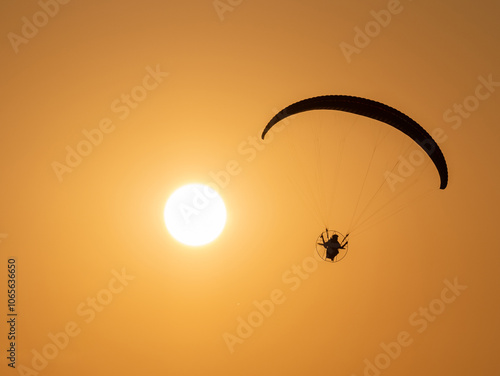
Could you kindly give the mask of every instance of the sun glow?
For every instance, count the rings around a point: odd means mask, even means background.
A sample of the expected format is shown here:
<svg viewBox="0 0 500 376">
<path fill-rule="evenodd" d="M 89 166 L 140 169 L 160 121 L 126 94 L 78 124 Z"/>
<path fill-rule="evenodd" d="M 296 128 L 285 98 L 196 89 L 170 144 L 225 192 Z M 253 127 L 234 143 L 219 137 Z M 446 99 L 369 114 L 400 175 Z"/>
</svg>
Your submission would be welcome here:
<svg viewBox="0 0 500 376">
<path fill-rule="evenodd" d="M 206 185 L 198 184 L 189 184 L 179 188 L 171 194 L 165 206 L 164 215 L 165 224 L 169 232 L 177 241 L 190 246 L 199 246 L 207 244 L 213 241 L 220 235 L 224 228 L 227 216 L 225 205 L 220 195 L 214 190 Z"/>
</svg>

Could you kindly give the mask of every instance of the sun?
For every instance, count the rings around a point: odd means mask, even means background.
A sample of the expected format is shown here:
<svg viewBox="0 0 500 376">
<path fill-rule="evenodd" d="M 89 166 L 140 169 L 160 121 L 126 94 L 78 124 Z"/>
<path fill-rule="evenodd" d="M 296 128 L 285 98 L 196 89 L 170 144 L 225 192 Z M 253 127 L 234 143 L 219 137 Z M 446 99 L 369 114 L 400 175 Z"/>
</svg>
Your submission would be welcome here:
<svg viewBox="0 0 500 376">
<path fill-rule="evenodd" d="M 216 239 L 221 233 L 225 226 L 227 214 L 225 205 L 220 195 L 213 189 L 206 185 L 194 183 L 182 186 L 173 192 L 168 199 L 164 211 L 164 218 L 167 229 L 172 236 L 178 241 L 186 245 L 193 246 L 199 246 L 207 244 Z"/>
</svg>

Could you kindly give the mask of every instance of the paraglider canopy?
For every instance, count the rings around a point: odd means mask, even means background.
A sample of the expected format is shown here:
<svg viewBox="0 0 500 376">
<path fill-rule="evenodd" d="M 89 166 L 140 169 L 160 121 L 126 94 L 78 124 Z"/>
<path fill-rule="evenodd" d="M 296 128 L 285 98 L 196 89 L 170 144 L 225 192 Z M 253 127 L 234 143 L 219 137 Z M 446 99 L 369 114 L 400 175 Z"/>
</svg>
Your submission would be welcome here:
<svg viewBox="0 0 500 376">
<path fill-rule="evenodd" d="M 306 99 L 290 105 L 277 113 L 269 122 L 262 133 L 262 139 L 264 139 L 268 131 L 278 122 L 292 115 L 307 111 L 316 110 L 334 110 L 348 112 L 371 118 L 385 123 L 397 129 L 407 135 L 419 145 L 427 154 L 433 162 L 440 176 L 440 189 L 445 189 L 448 183 L 448 174 L 447 165 L 443 154 L 439 147 L 427 131 L 412 119 L 398 110 L 384 104 L 368 99 L 353 96 L 339 95 L 326 95 Z"/>
</svg>

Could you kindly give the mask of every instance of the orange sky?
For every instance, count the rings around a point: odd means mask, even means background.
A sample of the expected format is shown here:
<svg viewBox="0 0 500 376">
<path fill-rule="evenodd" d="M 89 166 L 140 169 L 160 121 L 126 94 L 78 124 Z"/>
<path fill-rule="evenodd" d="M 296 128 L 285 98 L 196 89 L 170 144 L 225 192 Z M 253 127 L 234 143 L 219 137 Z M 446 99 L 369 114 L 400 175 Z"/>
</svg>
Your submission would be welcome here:
<svg viewBox="0 0 500 376">
<path fill-rule="evenodd" d="M 43 0 L 36 2 L 3 2 L 0 6 L 2 36 L 0 169 L 2 178 L 0 241 L 1 282 L 6 292 L 8 259 L 17 259 L 15 370 L 5 357 L 10 345 L 6 294 L 0 300 L 1 375 L 131 375 L 159 373 L 177 375 L 461 375 L 498 373 L 498 244 L 496 235 L 498 196 L 500 67 L 498 48 L 500 5 L 496 2 L 378 1 L 360 5 L 350 1 L 149 1 L 143 2 Z M 283 153 L 290 134 L 277 133 L 267 145 L 255 140 L 275 111 L 303 98 L 326 94 L 356 95 L 386 103 L 408 114 L 430 132 L 440 128 L 440 145 L 449 165 L 449 187 L 441 192 L 432 165 L 412 179 L 427 193 L 418 199 L 420 187 L 403 199 L 404 209 L 351 238 L 348 256 L 336 265 L 314 259 L 314 241 L 323 228 L 306 203 L 318 187 L 297 195 L 298 184 L 286 180 L 296 167 Z M 220 187 L 229 214 L 225 230 L 217 240 L 202 248 L 184 247 L 170 237 L 163 224 L 163 208 L 169 194 L 187 182 L 212 182 L 229 163 L 238 167 Z M 304 162 L 333 165 L 336 157 L 327 150 L 315 159 L 308 155 Z M 334 220 L 348 205 L 342 193 Z M 355 164 L 362 160 L 346 152 L 345 158 Z"/>
</svg>

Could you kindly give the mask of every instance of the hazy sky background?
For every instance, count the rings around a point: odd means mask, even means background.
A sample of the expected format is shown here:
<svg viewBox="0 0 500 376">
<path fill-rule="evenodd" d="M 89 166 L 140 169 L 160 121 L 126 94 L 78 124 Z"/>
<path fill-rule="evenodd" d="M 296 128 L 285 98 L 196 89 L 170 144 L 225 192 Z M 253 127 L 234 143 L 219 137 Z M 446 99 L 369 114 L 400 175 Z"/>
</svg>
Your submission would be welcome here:
<svg viewBox="0 0 500 376">
<path fill-rule="evenodd" d="M 499 143 L 500 54 L 498 50 L 500 5 L 497 1 L 378 1 L 366 2 L 314 0 L 310 1 L 70 1 L 65 4 L 43 1 L 2 1 L 0 170 L 2 178 L 0 258 L 2 286 L 7 286 L 7 259 L 16 257 L 18 270 L 17 370 L 10 369 L 2 356 L 2 374 L 20 374 L 21 365 L 41 375 L 130 375 L 159 373 L 177 375 L 378 375 L 461 375 L 498 373 L 499 327 L 498 275 Z M 414 118 L 429 132 L 442 128 L 440 146 L 447 159 L 450 177 L 448 189 L 440 191 L 432 170 L 422 179 L 437 187 L 399 212 L 352 238 L 348 257 L 338 264 L 313 262 L 314 240 L 322 229 L 281 173 L 293 168 L 281 154 L 280 133 L 269 144 L 252 144 L 276 110 L 303 98 L 327 94 L 357 95 L 389 104 Z M 183 246 L 169 236 L 163 222 L 163 208 L 169 194 L 186 182 L 209 182 L 230 163 L 237 168 L 219 189 L 228 209 L 228 223 L 221 237 L 199 250 Z M 66 156 L 101 126 L 102 142 L 84 150 L 80 160 Z M 6 295 L 0 300 L 2 354 L 8 349 Z M 254 303 L 275 298 L 274 309 L 265 318 Z M 140 100 L 124 104 L 121 97 L 132 93 Z M 66 344 L 62 333 L 69 324 L 72 336 Z M 253 318 L 256 328 L 243 329 Z M 59 338 L 60 349 L 54 350 L 54 338 Z M 130 276 L 121 283 L 115 274 Z M 398 340 L 408 346 L 390 345 Z M 369 40 L 358 35 L 368 31 Z M 44 353 L 53 359 L 40 360 Z"/>
</svg>

